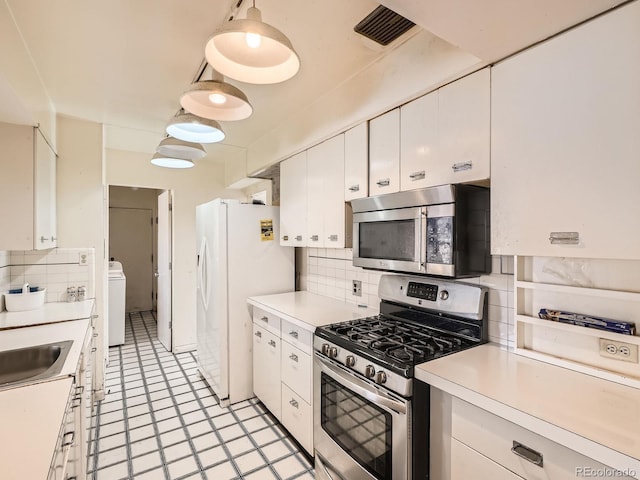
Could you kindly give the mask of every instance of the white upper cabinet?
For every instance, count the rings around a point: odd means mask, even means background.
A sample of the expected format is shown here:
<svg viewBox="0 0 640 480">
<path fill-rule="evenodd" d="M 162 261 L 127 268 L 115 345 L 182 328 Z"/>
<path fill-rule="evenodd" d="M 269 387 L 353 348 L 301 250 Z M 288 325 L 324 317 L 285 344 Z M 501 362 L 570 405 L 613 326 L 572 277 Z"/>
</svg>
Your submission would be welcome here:
<svg viewBox="0 0 640 480">
<path fill-rule="evenodd" d="M 344 185 L 345 189 L 344 198 L 347 201 L 368 196 L 368 161 L 369 151 L 368 124 L 365 122 L 344 133 Z"/>
<path fill-rule="evenodd" d="M 5 225 L 11 228 L 0 228 L 0 250 L 33 250 L 53 248 L 57 243 L 56 220 L 56 156 L 38 129 L 30 126 L 7 124 L 0 124 L 0 143 L 2 150 L 0 157 L 0 217 Z"/>
<path fill-rule="evenodd" d="M 307 246 L 326 248 L 343 248 L 347 246 L 346 239 L 350 237 L 350 224 L 348 229 L 346 223 L 344 183 L 345 155 L 345 137 L 343 133 L 307 150 L 307 206 L 307 216 L 308 220 L 307 233 Z"/>
<path fill-rule="evenodd" d="M 307 152 L 304 151 L 285 160 L 280 163 L 280 229 L 281 233 L 280 244 L 284 246 L 306 246 L 307 224 Z"/>
<path fill-rule="evenodd" d="M 462 183 L 487 179 L 490 177 L 490 69 L 486 68 L 438 89 L 438 161 L 433 163 L 433 169 L 430 173 L 431 185 L 451 183 Z"/>
<path fill-rule="evenodd" d="M 401 107 L 400 112 L 401 137 L 400 148 L 400 189 L 404 191 L 433 185 L 433 172 L 438 170 L 437 164 L 438 158 L 438 95 L 437 91 L 419 98 Z"/>
<path fill-rule="evenodd" d="M 397 108 L 369 121 L 369 195 L 373 196 L 400 191 L 400 109 Z"/>
<path fill-rule="evenodd" d="M 640 2 L 633 2 L 497 64 L 492 73 L 492 210 L 492 254 L 542 256 L 640 259 L 640 224 L 635 210 L 640 203 L 640 134 Z"/>
</svg>

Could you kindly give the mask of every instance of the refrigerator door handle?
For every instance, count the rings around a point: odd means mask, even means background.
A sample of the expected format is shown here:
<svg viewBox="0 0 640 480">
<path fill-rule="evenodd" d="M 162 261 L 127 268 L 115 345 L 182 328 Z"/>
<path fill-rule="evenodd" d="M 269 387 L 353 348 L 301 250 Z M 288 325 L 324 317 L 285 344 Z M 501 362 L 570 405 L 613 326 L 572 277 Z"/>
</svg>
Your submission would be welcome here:
<svg viewBox="0 0 640 480">
<path fill-rule="evenodd" d="M 205 310 L 208 309 L 209 291 L 209 282 L 208 248 L 206 238 L 203 238 L 199 255 L 200 261 L 198 267 L 198 279 L 200 294 Z"/>
</svg>

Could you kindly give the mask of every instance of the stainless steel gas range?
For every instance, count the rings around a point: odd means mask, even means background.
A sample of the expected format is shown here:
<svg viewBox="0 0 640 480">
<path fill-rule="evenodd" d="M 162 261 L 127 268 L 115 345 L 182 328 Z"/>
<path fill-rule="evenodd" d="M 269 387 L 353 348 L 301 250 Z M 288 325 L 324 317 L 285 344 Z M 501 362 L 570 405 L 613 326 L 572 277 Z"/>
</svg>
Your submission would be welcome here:
<svg viewBox="0 0 640 480">
<path fill-rule="evenodd" d="M 414 380 L 414 365 L 485 343 L 487 339 L 487 289 L 475 285 L 430 278 L 395 275 L 383 275 L 379 285 L 380 315 L 339 323 L 317 328 L 314 339 L 314 437 L 316 460 L 316 478 L 322 480 L 400 480 L 429 478 L 429 385 Z"/>
</svg>

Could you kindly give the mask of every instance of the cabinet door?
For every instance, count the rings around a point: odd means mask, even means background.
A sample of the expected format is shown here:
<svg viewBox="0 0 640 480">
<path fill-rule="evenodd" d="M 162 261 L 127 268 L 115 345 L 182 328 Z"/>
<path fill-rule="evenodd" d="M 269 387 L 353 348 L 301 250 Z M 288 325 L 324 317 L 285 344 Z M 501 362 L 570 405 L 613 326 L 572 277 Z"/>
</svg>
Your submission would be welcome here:
<svg viewBox="0 0 640 480">
<path fill-rule="evenodd" d="M 640 259 L 639 222 L 631 212 L 640 202 L 640 192 L 637 182 L 640 177 L 640 137 L 638 130 L 640 119 L 640 4 L 635 2 L 591 21 L 502 62 L 492 70 L 492 148 L 491 241 L 493 254 L 632 259 Z M 577 245 L 551 243 L 552 232 L 577 232 L 580 238 Z"/>
<path fill-rule="evenodd" d="M 344 161 L 344 187 L 345 185 L 344 196 L 346 201 L 359 198 L 363 198 L 368 196 L 368 160 L 369 150 L 368 127 L 367 123 L 365 122 L 345 132 Z"/>
<path fill-rule="evenodd" d="M 350 224 L 348 230 L 345 221 L 344 172 L 344 134 L 340 134 L 322 143 L 325 159 L 323 163 L 324 173 L 324 183 L 322 199 L 324 206 L 324 246 L 328 248 L 345 248 L 348 243 L 346 237 L 350 238 Z"/>
<path fill-rule="evenodd" d="M 308 453 L 313 454 L 313 414 L 311 406 L 292 390 L 288 386 L 283 384 L 282 387 L 282 423 L 293 436 L 305 449 Z"/>
<path fill-rule="evenodd" d="M 312 386 L 312 365 L 311 356 L 283 340 L 282 345 L 282 382 L 290 388 L 306 402 L 311 404 Z"/>
<path fill-rule="evenodd" d="M 522 477 L 515 474 L 460 442 L 452 438 L 451 441 L 451 480 L 467 480 L 475 478 L 480 479 L 503 480 L 522 480 Z"/>
<path fill-rule="evenodd" d="M 486 179 L 490 177 L 490 69 L 486 68 L 454 82 L 439 89 L 438 96 L 439 161 L 437 170 L 433 172 L 433 185 L 452 183 L 461 183 Z"/>
<path fill-rule="evenodd" d="M 417 99 L 401 107 L 400 114 L 401 133 L 400 152 L 400 190 L 410 190 L 438 184 L 433 178 L 434 174 L 438 170 L 435 164 L 438 159 L 438 92 L 434 92 Z"/>
<path fill-rule="evenodd" d="M 307 180 L 307 156 L 306 150 L 280 163 L 280 225 L 281 235 L 280 244 L 284 246 L 306 246 Z"/>
<path fill-rule="evenodd" d="M 307 233 L 306 244 L 310 247 L 324 247 L 325 239 L 324 223 L 325 209 L 331 208 L 329 201 L 324 191 L 325 185 L 325 173 L 329 159 L 327 154 L 326 141 L 307 150 Z"/>
<path fill-rule="evenodd" d="M 34 137 L 35 141 L 35 167 L 34 180 L 35 184 L 34 193 L 34 250 L 53 248 L 57 245 L 56 220 L 56 155 L 50 147 L 39 129 L 35 129 Z"/>
<path fill-rule="evenodd" d="M 399 178 L 400 174 L 399 167 L 400 145 L 400 116 L 399 107 L 385 114 L 373 119 L 369 123 L 369 194 L 372 196 L 399 191 Z"/>
<path fill-rule="evenodd" d="M 256 395 L 279 421 L 281 418 L 281 377 L 280 358 L 281 354 L 280 339 L 267 330 L 254 324 L 253 329 L 253 390 Z"/>
</svg>

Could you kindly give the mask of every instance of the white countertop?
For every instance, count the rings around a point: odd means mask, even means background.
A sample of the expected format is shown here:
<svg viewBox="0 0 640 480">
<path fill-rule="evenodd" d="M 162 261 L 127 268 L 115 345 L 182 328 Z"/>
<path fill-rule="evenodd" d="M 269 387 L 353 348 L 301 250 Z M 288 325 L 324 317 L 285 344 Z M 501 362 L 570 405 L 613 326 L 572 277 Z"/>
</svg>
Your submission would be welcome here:
<svg viewBox="0 0 640 480">
<path fill-rule="evenodd" d="M 10 312 L 6 311 L 0 312 L 0 329 L 20 327 L 50 323 L 89 318 L 93 307 L 94 302 L 93 298 L 78 302 L 59 302 L 45 303 L 41 308 L 34 310 L 18 312 Z"/>
<path fill-rule="evenodd" d="M 247 298 L 248 303 L 280 317 L 300 327 L 313 330 L 317 327 L 333 323 L 374 315 L 378 313 L 377 309 L 366 307 L 361 307 L 332 298 L 304 291 L 251 297 Z"/>
<path fill-rule="evenodd" d="M 1 430 L 3 437 L 0 450 L 0 470 L 3 480 L 46 479 L 49 471 L 65 412 L 66 406 L 73 381 L 71 377 L 0 392 L 0 411 L 3 412 Z"/>
<path fill-rule="evenodd" d="M 418 365 L 415 370 L 415 378 L 590 457 L 611 467 L 622 470 L 629 469 L 640 475 L 640 390 L 514 354 L 490 343 Z"/>
</svg>

